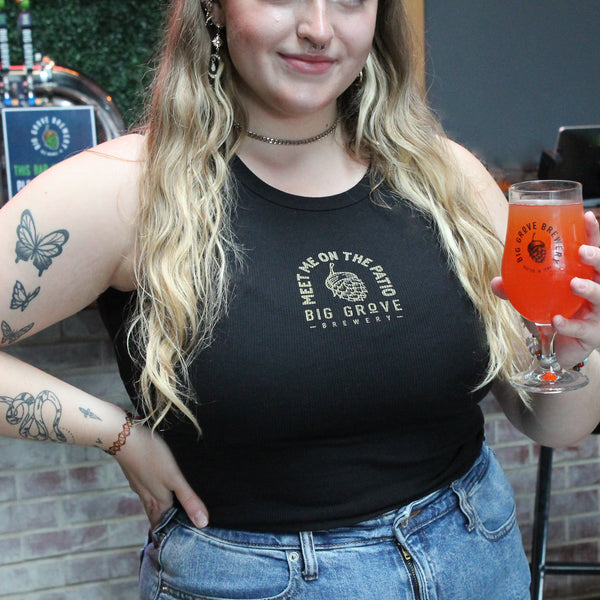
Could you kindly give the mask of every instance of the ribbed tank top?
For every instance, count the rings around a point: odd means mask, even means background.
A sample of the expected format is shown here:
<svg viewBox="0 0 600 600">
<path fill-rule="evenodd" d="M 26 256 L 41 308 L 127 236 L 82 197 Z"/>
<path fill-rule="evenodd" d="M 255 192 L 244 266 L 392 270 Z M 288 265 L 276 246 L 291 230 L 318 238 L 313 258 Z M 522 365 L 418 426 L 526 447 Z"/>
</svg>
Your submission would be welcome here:
<svg viewBox="0 0 600 600">
<path fill-rule="evenodd" d="M 232 222 L 237 240 L 244 253 L 243 265 L 234 272 L 229 313 L 219 321 L 213 344 L 197 356 L 190 369 L 197 402 L 193 409 L 203 430 L 202 438 L 186 419 L 172 419 L 162 433 L 190 484 L 206 502 L 214 526 L 261 531 L 314 530 L 348 525 L 396 508 L 440 488 L 466 472 L 479 454 L 483 437 L 483 417 L 478 404 L 487 390 L 471 391 L 481 380 L 489 358 L 483 324 L 448 263 L 432 223 L 403 200 L 384 190 L 372 197 L 368 176 L 344 194 L 317 198 L 296 196 L 277 190 L 256 177 L 238 158 L 231 164 L 237 184 L 237 208 Z M 134 373 L 119 332 L 129 295 L 109 290 L 99 300 L 102 315 L 116 343 L 120 372 L 135 404 Z"/>
</svg>

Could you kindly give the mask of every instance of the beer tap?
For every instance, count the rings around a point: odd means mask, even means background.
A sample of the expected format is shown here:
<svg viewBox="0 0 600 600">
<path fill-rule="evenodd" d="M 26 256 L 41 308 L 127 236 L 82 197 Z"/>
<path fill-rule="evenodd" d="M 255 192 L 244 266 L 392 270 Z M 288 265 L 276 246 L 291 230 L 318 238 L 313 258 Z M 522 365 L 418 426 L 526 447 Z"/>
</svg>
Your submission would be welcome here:
<svg viewBox="0 0 600 600">
<path fill-rule="evenodd" d="M 8 77 L 10 70 L 10 53 L 8 36 L 7 17 L 5 10 L 6 6 L 5 0 L 0 0 L 0 75 L 1 79 L 0 84 L 0 95 L 5 106 L 11 106 L 11 101 L 9 87 L 9 81 Z"/>
<path fill-rule="evenodd" d="M 28 104 L 35 107 L 35 98 L 33 80 L 34 59 L 33 48 L 32 23 L 31 15 L 29 11 L 30 5 L 30 0 L 16 0 L 20 10 L 18 18 L 18 23 L 21 30 L 23 47 L 24 63 L 26 74 L 26 80 L 24 83 L 24 89 Z"/>
</svg>

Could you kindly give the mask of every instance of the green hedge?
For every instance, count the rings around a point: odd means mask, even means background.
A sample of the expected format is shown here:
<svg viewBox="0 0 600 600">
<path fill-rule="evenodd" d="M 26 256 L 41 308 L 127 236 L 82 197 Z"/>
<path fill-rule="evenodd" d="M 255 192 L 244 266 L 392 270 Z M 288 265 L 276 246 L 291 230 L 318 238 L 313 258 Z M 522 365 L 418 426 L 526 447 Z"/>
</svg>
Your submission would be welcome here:
<svg viewBox="0 0 600 600">
<path fill-rule="evenodd" d="M 33 41 L 34 51 L 50 57 L 55 63 L 84 73 L 113 97 L 127 125 L 131 125 L 139 119 L 145 89 L 149 82 L 148 72 L 152 65 L 162 23 L 166 0 L 52 0 L 44 2 L 40 0 L 31 0 L 30 10 L 33 26 Z M 15 1 L 7 0 L 6 7 L 12 64 L 23 64 L 22 44 L 17 24 L 18 8 Z"/>
</svg>

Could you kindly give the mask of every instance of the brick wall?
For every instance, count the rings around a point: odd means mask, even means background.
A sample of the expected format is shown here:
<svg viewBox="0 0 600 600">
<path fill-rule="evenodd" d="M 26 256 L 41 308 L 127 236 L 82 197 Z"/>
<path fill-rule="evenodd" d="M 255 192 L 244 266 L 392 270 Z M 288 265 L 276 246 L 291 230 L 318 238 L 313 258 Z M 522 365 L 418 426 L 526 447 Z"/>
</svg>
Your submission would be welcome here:
<svg viewBox="0 0 600 600">
<path fill-rule="evenodd" d="M 146 534 L 147 524 L 139 503 L 113 459 L 96 449 L 0 439 L 0 600 L 134 600 L 137 596 L 137 574 L 139 550 Z M 549 559 L 599 560 L 600 516 L 600 485 L 599 436 L 590 436 L 580 447 L 556 452 L 553 479 L 553 501 L 551 515 Z M 35 364 L 95 395 L 128 408 L 129 402 L 118 378 L 111 348 L 95 310 L 87 310 L 12 348 L 11 353 Z M 516 493 L 519 520 L 527 552 L 530 547 L 538 447 L 510 426 L 491 397 L 484 400 L 487 438 L 507 472 Z M 546 583 L 546 598 L 569 600 L 600 597 L 600 577 L 565 577 L 549 576 Z"/>
<path fill-rule="evenodd" d="M 0 438 L 0 588 L 0 600 L 134 600 L 137 596 L 137 573 L 140 549 L 147 531 L 147 523 L 137 496 L 131 490 L 117 463 L 98 449 Z M 96 311 L 87 310 L 13 347 L 11 353 L 38 366 L 94 395 L 128 408 L 130 403 L 117 375 L 111 347 Z"/>
<path fill-rule="evenodd" d="M 555 450 L 552 477 L 552 494 L 547 561 L 564 561 L 594 562 L 600 560 L 600 486 L 599 435 L 590 435 L 579 447 Z M 490 396 L 484 400 L 483 406 L 486 417 L 486 437 L 504 468 L 515 491 L 519 524 L 528 556 L 531 547 L 536 477 L 539 447 L 513 428 L 504 416 L 495 400 Z M 545 584 L 545 598 L 559 600 L 600 599 L 600 576 L 564 576 L 548 575 Z"/>
</svg>

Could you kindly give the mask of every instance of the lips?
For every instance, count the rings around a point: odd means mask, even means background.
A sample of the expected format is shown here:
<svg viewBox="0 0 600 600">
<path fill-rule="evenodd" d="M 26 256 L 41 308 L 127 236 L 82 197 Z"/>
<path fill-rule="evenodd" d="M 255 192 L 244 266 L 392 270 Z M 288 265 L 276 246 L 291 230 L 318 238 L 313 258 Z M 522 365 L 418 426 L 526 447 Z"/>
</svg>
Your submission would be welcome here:
<svg viewBox="0 0 600 600">
<path fill-rule="evenodd" d="M 335 61 L 332 59 L 324 56 L 320 56 L 300 54 L 280 54 L 281 57 L 288 67 L 294 71 L 305 74 L 316 75 L 324 74 L 330 70 Z"/>
</svg>

